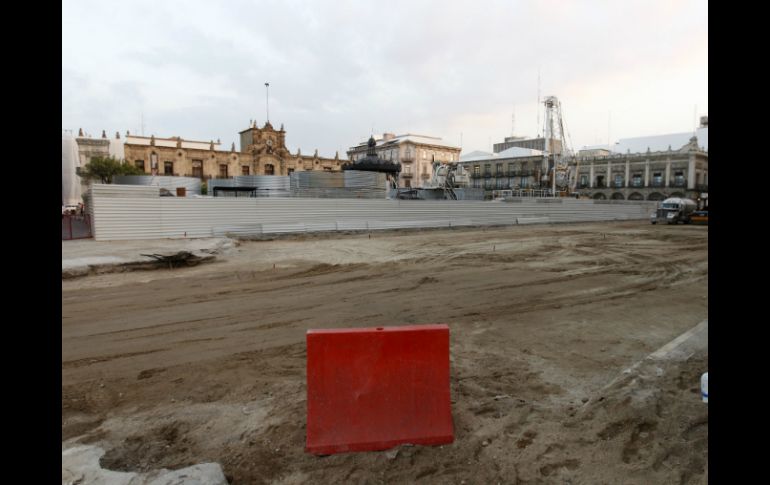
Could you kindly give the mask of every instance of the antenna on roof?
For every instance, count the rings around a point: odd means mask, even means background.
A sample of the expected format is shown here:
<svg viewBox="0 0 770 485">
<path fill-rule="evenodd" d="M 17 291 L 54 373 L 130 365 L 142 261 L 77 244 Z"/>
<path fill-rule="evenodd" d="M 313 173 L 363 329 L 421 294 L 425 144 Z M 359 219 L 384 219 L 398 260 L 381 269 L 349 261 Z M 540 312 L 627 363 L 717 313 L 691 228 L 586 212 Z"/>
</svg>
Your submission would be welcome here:
<svg viewBox="0 0 770 485">
<path fill-rule="evenodd" d="M 694 128 L 693 132 L 694 134 L 697 133 L 698 122 L 697 115 L 697 103 L 694 107 Z"/>
<path fill-rule="evenodd" d="M 537 136 L 539 139 L 540 133 L 540 116 L 539 118 L 540 111 L 539 113 L 540 105 L 540 69 L 538 66 L 538 75 L 537 96 Z"/>
</svg>

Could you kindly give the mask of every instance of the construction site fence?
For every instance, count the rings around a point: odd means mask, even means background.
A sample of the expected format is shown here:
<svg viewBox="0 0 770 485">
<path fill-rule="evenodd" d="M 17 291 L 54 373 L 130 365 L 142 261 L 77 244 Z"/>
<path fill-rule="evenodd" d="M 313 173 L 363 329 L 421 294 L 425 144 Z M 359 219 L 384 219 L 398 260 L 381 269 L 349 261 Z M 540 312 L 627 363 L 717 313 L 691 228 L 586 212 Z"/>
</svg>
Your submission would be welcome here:
<svg viewBox="0 0 770 485">
<path fill-rule="evenodd" d="M 149 187 L 94 184 L 90 193 L 94 239 L 99 240 L 117 240 L 171 238 L 196 238 L 232 235 L 251 236 L 304 232 L 499 225 L 648 219 L 656 207 L 656 202 L 602 201 L 567 199 L 541 199 L 525 198 L 502 201 L 443 200 L 439 201 L 409 200 L 279 198 L 196 198 L 160 197 L 157 188 Z"/>
<path fill-rule="evenodd" d="M 91 216 L 88 214 L 79 215 L 71 214 L 62 214 L 62 240 L 84 239 L 92 237 L 92 233 Z"/>
</svg>

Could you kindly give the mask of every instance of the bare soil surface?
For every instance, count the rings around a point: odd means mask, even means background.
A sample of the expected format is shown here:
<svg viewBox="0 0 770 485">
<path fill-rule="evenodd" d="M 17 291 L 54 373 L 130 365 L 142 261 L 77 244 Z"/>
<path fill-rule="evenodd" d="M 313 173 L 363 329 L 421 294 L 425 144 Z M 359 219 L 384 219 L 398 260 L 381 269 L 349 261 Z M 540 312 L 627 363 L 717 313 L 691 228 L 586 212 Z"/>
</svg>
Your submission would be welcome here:
<svg viewBox="0 0 770 485">
<path fill-rule="evenodd" d="M 350 235 L 241 243 L 209 264 L 188 268 L 96 275 L 62 281 L 62 443 L 94 443 L 107 450 L 100 463 L 110 470 L 141 472 L 158 468 L 176 469 L 204 462 L 219 462 L 232 484 L 271 483 L 551 483 L 592 484 L 705 483 L 707 478 L 708 411 L 699 394 L 700 374 L 708 369 L 707 350 L 690 352 L 682 358 L 639 366 L 632 374 L 622 372 L 706 318 L 708 309 L 708 226 L 653 226 L 646 222 L 615 222 Z M 350 453 L 321 457 L 305 454 L 305 331 L 312 328 L 362 327 L 446 322 L 450 326 L 451 388 L 455 443 L 439 447 L 404 446 L 385 452 Z"/>
</svg>

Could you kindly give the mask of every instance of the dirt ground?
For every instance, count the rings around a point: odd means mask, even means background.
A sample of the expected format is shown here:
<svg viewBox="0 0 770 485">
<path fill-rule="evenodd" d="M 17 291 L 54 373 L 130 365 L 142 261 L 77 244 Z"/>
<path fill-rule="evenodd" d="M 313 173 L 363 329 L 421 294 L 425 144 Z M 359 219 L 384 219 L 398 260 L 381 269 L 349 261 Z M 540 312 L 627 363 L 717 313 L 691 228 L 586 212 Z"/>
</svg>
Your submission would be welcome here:
<svg viewBox="0 0 770 485">
<path fill-rule="evenodd" d="M 708 226 L 654 226 L 641 221 L 364 234 L 241 243 L 216 262 L 191 268 L 97 275 L 62 281 L 62 442 L 95 443 L 107 450 L 101 465 L 112 470 L 139 471 L 165 467 L 171 469 L 212 461 L 220 463 L 231 483 L 553 483 L 594 484 L 705 483 L 707 478 L 708 409 L 700 400 L 700 374 L 708 369 L 707 350 L 652 367 L 644 364 L 631 375 L 622 372 L 708 317 Z M 388 452 L 348 453 L 319 458 L 305 453 L 305 331 L 312 328 L 362 327 L 446 322 L 450 326 L 451 388 L 455 443 L 439 447 L 403 446 Z"/>
</svg>

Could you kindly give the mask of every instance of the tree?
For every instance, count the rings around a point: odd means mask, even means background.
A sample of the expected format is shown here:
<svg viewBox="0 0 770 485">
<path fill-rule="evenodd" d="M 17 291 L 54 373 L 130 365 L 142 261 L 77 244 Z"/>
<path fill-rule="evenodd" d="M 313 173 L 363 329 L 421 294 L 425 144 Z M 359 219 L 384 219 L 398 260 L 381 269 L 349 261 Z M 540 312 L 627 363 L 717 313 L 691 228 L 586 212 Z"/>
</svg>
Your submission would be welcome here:
<svg viewBox="0 0 770 485">
<path fill-rule="evenodd" d="M 145 173 L 133 165 L 128 164 L 123 161 L 111 157 L 93 157 L 86 166 L 81 169 L 78 175 L 86 179 L 97 179 L 106 184 L 111 184 L 114 176 L 119 175 L 142 175 Z"/>
</svg>

